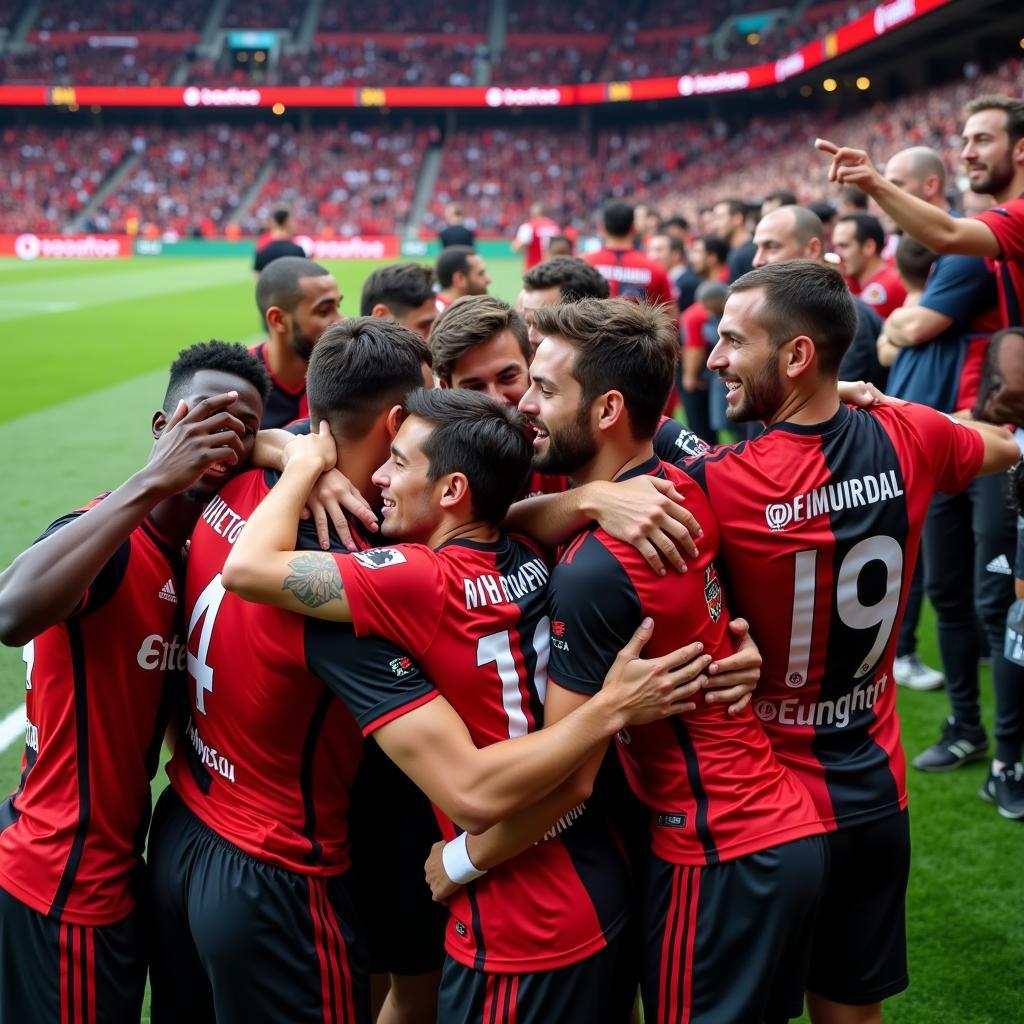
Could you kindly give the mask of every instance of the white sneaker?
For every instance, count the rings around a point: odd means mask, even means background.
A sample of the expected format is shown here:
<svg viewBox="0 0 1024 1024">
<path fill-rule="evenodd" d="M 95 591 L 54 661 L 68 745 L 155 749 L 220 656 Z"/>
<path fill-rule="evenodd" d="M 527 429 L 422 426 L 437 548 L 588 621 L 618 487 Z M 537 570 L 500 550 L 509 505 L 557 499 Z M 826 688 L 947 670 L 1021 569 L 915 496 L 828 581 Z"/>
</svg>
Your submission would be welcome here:
<svg viewBox="0 0 1024 1024">
<path fill-rule="evenodd" d="M 897 684 L 913 690 L 923 691 L 941 688 L 946 680 L 943 673 L 922 663 L 916 654 L 911 654 L 895 658 L 893 675 Z"/>
</svg>

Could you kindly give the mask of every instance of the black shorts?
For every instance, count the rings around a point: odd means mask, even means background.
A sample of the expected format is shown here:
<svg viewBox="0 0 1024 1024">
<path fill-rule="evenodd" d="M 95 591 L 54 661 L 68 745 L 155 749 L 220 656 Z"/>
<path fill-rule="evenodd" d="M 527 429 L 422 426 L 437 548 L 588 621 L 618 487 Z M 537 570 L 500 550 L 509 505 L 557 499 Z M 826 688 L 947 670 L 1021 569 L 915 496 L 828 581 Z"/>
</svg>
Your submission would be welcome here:
<svg viewBox="0 0 1024 1024">
<path fill-rule="evenodd" d="M 813 836 L 769 848 L 731 861 L 707 866 L 686 866 L 667 863 L 651 853 L 645 904 L 645 960 L 642 988 L 646 1024 L 772 1024 L 801 1016 L 815 919 L 827 872 L 828 848 L 823 836 Z"/>
<path fill-rule="evenodd" d="M 154 932 L 151 972 L 152 1024 L 257 1024 L 287 1021 L 292 1024 L 368 1024 L 370 1017 L 367 973 L 361 935 L 353 926 L 355 915 L 346 875 L 325 878 L 301 875 L 257 860 L 213 832 L 190 811 L 170 788 L 157 803 L 150 835 L 149 856 Z"/>
<path fill-rule="evenodd" d="M 910 833 L 908 812 L 904 811 L 879 820 L 833 832 L 827 836 L 830 850 L 830 873 L 818 916 L 808 990 L 833 1001 L 849 1005 L 870 1005 L 902 991 L 908 986 L 905 901 L 910 865 Z"/>
<path fill-rule="evenodd" d="M 351 852 L 356 905 L 365 930 L 371 973 L 418 975 L 440 970 L 444 960 L 444 937 L 449 914 L 446 907 L 433 901 L 424 873 L 424 865 L 433 844 L 442 838 L 429 800 L 380 749 L 375 741 L 365 745 L 365 753 L 353 791 L 350 817 Z"/>
<path fill-rule="evenodd" d="M 141 911 L 135 911 L 125 919 L 109 925 L 87 926 L 68 924 L 39 913 L 0 889 L 0 1024 L 28 1024 L 38 1022 L 94 1024 L 99 1021 L 139 1022 L 146 976 L 146 944 Z"/>
<path fill-rule="evenodd" d="M 633 958 L 629 958 L 631 931 L 627 928 L 601 951 L 579 962 L 556 970 L 528 973 L 490 973 L 469 968 L 449 957 L 445 961 L 439 994 L 437 1024 L 595 1024 L 628 1024 L 637 989 Z"/>
</svg>

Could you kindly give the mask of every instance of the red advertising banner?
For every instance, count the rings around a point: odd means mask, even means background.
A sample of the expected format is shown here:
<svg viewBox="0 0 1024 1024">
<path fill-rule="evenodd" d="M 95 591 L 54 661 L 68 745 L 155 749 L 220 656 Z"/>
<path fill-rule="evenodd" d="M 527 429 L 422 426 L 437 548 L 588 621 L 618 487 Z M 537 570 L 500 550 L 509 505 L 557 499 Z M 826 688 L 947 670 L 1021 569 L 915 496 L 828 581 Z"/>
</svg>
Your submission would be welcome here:
<svg viewBox="0 0 1024 1024">
<path fill-rule="evenodd" d="M 0 86 L 0 106 L 88 106 L 231 108 L 248 107 L 384 107 L 395 108 L 454 107 L 527 108 L 668 99 L 743 91 L 778 84 L 867 43 L 945 5 L 953 0 L 891 0 L 826 36 L 774 62 L 740 69 L 659 78 L 577 85 L 460 87 L 388 87 L 206 86 Z"/>
<path fill-rule="evenodd" d="M 305 250 L 309 258 L 315 260 L 376 259 L 390 259 L 400 256 L 400 239 L 396 236 L 357 236 L 333 238 L 312 238 L 304 235 L 295 237 L 295 241 Z"/>
<path fill-rule="evenodd" d="M 0 234 L 0 256 L 15 256 L 21 260 L 30 261 L 39 258 L 74 259 L 109 259 L 126 258 L 133 255 L 133 239 L 127 235 L 39 235 L 32 233 Z"/>
</svg>

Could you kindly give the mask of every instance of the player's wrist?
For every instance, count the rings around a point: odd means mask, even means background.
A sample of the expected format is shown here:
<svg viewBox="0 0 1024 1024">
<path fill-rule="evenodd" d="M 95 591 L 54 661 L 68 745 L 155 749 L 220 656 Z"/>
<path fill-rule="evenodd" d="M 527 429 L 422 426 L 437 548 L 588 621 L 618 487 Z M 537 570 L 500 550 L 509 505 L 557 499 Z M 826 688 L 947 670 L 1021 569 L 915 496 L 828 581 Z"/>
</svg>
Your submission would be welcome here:
<svg viewBox="0 0 1024 1024">
<path fill-rule="evenodd" d="M 442 861 L 446 874 L 453 883 L 464 886 L 486 874 L 486 870 L 478 869 L 473 863 L 467 847 L 468 833 L 463 832 L 451 841 L 446 843 L 442 849 Z"/>
</svg>

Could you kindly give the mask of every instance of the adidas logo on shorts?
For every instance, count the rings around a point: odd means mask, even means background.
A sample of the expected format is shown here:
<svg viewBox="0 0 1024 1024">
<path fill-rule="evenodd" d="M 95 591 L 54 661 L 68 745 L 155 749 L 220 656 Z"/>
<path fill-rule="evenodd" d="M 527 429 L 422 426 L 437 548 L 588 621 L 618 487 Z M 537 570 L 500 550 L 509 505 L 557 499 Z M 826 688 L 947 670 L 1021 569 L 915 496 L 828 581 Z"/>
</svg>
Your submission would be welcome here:
<svg viewBox="0 0 1024 1024">
<path fill-rule="evenodd" d="M 178 603 L 176 592 L 171 578 L 168 579 L 158 593 L 159 598 L 175 604 Z"/>
<path fill-rule="evenodd" d="M 993 573 L 1007 575 L 1014 575 L 1006 554 L 1001 554 L 986 564 L 986 571 Z"/>
</svg>

